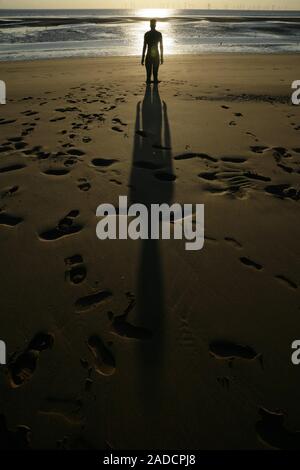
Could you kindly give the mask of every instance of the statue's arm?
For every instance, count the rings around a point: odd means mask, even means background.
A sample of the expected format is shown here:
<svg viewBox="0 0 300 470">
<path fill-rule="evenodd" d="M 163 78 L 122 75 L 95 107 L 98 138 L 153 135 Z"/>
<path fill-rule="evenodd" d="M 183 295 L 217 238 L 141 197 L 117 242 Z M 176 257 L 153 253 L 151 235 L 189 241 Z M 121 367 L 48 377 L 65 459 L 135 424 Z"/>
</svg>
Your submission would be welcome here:
<svg viewBox="0 0 300 470">
<path fill-rule="evenodd" d="M 164 62 L 164 51 L 163 42 L 163 38 L 161 34 L 160 46 L 161 58 L 161 64 L 165 63 Z"/>
<path fill-rule="evenodd" d="M 145 57 L 146 52 L 147 48 L 146 35 L 144 38 L 144 42 L 142 55 L 141 64 L 144 65 Z"/>
</svg>

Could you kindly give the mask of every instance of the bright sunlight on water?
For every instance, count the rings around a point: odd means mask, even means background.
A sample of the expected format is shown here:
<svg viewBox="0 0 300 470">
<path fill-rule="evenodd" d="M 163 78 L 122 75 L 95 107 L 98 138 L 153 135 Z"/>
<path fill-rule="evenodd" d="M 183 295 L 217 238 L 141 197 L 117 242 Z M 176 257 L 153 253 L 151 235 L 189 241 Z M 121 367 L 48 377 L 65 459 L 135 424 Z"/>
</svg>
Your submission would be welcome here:
<svg viewBox="0 0 300 470">
<path fill-rule="evenodd" d="M 172 17 L 174 10 L 170 9 L 140 9 L 135 12 L 136 16 L 140 18 L 148 18 L 149 20 L 153 18 L 157 19 L 157 29 L 163 34 L 164 42 L 164 50 L 166 55 L 173 53 L 174 41 L 174 28 L 171 22 L 159 21 L 161 19 Z M 130 30 L 130 35 L 129 42 L 132 44 L 136 44 L 136 54 L 139 54 L 142 46 L 144 33 L 150 29 L 149 21 L 147 20 L 135 24 L 133 29 Z"/>
<path fill-rule="evenodd" d="M 151 19 L 152 18 L 160 19 L 158 18 L 166 18 L 172 16 L 174 10 L 170 9 L 140 9 L 135 11 L 137 12 L 135 13 L 137 17 L 147 18 Z"/>
</svg>

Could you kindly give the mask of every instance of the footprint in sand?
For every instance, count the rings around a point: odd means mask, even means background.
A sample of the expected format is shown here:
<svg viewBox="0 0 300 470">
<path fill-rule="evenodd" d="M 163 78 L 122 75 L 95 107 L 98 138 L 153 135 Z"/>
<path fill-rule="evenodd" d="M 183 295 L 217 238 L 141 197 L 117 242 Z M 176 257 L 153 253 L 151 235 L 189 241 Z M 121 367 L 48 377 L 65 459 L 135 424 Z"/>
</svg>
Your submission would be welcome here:
<svg viewBox="0 0 300 470">
<path fill-rule="evenodd" d="M 296 190 L 298 189 L 292 187 L 287 184 L 280 184 L 278 185 L 272 185 L 265 187 L 265 191 L 270 194 L 281 199 L 291 199 L 297 202 L 300 198 L 300 190 Z"/>
<path fill-rule="evenodd" d="M 119 161 L 115 159 L 96 158 L 95 158 L 91 162 L 93 166 L 98 167 L 106 167 L 110 166 L 115 163 Z"/>
<path fill-rule="evenodd" d="M 44 160 L 49 158 L 50 156 L 51 158 L 51 154 L 50 152 L 46 152 L 41 150 L 39 151 L 37 151 L 35 155 L 36 155 L 36 157 L 40 160 Z M 53 154 L 52 156 L 54 157 L 54 158 L 58 156 L 58 155 Z"/>
<path fill-rule="evenodd" d="M 15 145 L 14 145 L 16 150 L 22 150 L 28 146 L 28 144 L 27 143 L 22 141 L 22 142 L 15 143 Z"/>
<path fill-rule="evenodd" d="M 132 164 L 136 168 L 148 170 L 157 170 L 161 168 L 162 168 L 162 166 L 152 161 L 136 161 Z"/>
<path fill-rule="evenodd" d="M 75 304 L 76 310 L 78 312 L 84 312 L 96 307 L 112 297 L 113 293 L 109 290 L 103 290 L 83 297 L 78 299 Z"/>
<path fill-rule="evenodd" d="M 0 173 L 5 173 L 20 170 L 26 168 L 26 165 L 22 164 L 15 164 L 0 168 Z"/>
<path fill-rule="evenodd" d="M 54 176 L 64 176 L 68 174 L 69 172 L 70 171 L 65 168 L 52 168 L 48 169 L 43 172 L 45 175 Z"/>
<path fill-rule="evenodd" d="M 67 267 L 67 269 L 65 273 L 65 279 L 69 281 L 70 283 L 75 284 L 80 284 L 86 279 L 87 271 L 81 255 L 74 255 L 70 257 L 65 259 L 65 263 Z"/>
<path fill-rule="evenodd" d="M 110 182 L 118 185 L 119 186 L 123 185 L 122 184 L 122 181 L 117 180 L 113 178 L 109 180 Z"/>
<path fill-rule="evenodd" d="M 196 153 L 188 152 L 190 153 L 185 153 L 177 155 L 174 158 L 174 160 L 178 161 L 183 160 L 187 160 L 197 158 L 211 162 L 215 162 L 219 161 L 215 158 L 210 156 L 210 155 L 203 153 Z"/>
<path fill-rule="evenodd" d="M 13 147 L 5 145 L 1 145 L 3 146 L 0 146 L 0 153 L 7 153 L 12 151 L 13 149 Z"/>
<path fill-rule="evenodd" d="M 215 171 L 211 172 L 201 172 L 198 176 L 203 179 L 207 180 L 212 181 L 216 179 L 217 179 L 217 172 Z"/>
<path fill-rule="evenodd" d="M 174 182 L 176 179 L 176 175 L 172 174 L 173 173 L 163 172 L 158 172 L 154 174 L 155 178 L 159 180 L 159 181 L 168 182 Z"/>
<path fill-rule="evenodd" d="M 36 369 L 38 364 L 39 358 L 41 352 L 52 348 L 54 343 L 54 336 L 50 333 L 38 333 L 30 342 L 28 346 L 23 353 L 15 357 L 10 360 L 8 365 L 9 381 L 11 387 L 16 388 L 21 386 L 25 383 L 31 379 Z"/>
<path fill-rule="evenodd" d="M 7 197 L 9 197 L 16 193 L 19 189 L 19 186 L 13 186 L 3 190 L 0 194 L 0 198 L 3 199 Z"/>
<path fill-rule="evenodd" d="M 123 133 L 124 132 L 122 128 L 121 130 L 121 128 L 117 126 L 113 126 L 112 129 L 114 131 L 119 133 Z"/>
<path fill-rule="evenodd" d="M 204 239 L 209 242 L 216 243 L 218 240 L 214 237 L 206 235 L 205 234 Z"/>
<path fill-rule="evenodd" d="M 254 153 L 256 153 L 260 154 L 264 152 L 264 151 L 268 149 L 268 147 L 266 146 L 250 146 L 250 150 Z"/>
<path fill-rule="evenodd" d="M 261 354 L 257 353 L 252 347 L 235 343 L 229 341 L 221 340 L 217 340 L 211 342 L 209 346 L 209 352 L 215 359 L 231 361 L 235 359 L 253 360 L 256 359 L 261 358 Z"/>
<path fill-rule="evenodd" d="M 4 212 L 0 211 L 0 225 L 3 225 L 9 227 L 13 227 L 23 222 L 23 219 L 19 217 L 8 214 Z"/>
<path fill-rule="evenodd" d="M 131 295 L 130 301 L 128 306 L 122 315 L 116 316 L 111 312 L 108 313 L 109 320 L 111 321 L 112 331 L 115 334 L 123 338 L 142 340 L 150 339 L 152 335 L 151 331 L 145 328 L 135 326 L 128 322 L 128 317 L 129 313 L 133 310 L 136 304 L 135 298 Z"/>
<path fill-rule="evenodd" d="M 66 167 L 70 167 L 74 166 L 77 162 L 77 160 L 73 158 L 67 158 L 69 159 L 65 160 L 64 164 Z"/>
<path fill-rule="evenodd" d="M 49 123 L 50 122 L 56 122 L 61 121 L 66 119 L 66 117 L 59 117 L 55 118 L 50 119 Z"/>
<path fill-rule="evenodd" d="M 275 449 L 286 450 L 298 450 L 300 446 L 300 431 L 292 432 L 286 429 L 284 425 L 284 413 L 280 411 L 271 411 L 265 408 L 260 408 L 259 412 L 261 419 L 256 425 L 256 431 L 258 436 L 260 440 L 269 446 Z"/>
<path fill-rule="evenodd" d="M 276 275 L 275 278 L 281 281 L 291 288 L 293 289 L 297 289 L 298 287 L 298 286 L 295 282 L 283 275 L 279 274 L 280 275 Z"/>
<path fill-rule="evenodd" d="M 257 138 L 257 136 L 253 133 L 248 131 L 246 132 L 245 133 L 245 134 L 255 138 L 256 140 Z"/>
<path fill-rule="evenodd" d="M 226 156 L 221 158 L 221 161 L 228 163 L 243 163 L 247 161 L 247 158 L 235 156 Z"/>
<path fill-rule="evenodd" d="M 68 107 L 64 108 L 57 108 L 55 111 L 63 113 L 70 112 L 78 111 L 80 110 L 76 107 Z"/>
<path fill-rule="evenodd" d="M 205 189 L 209 192 L 217 194 L 224 193 L 228 194 L 233 197 L 243 197 L 248 191 L 257 189 L 257 182 L 262 181 L 266 182 L 271 180 L 269 177 L 249 171 L 245 171 L 239 168 L 225 168 L 218 171 L 203 172 L 197 175 L 202 179 L 214 181 L 214 184 L 207 185 Z"/>
<path fill-rule="evenodd" d="M 34 116 L 40 114 L 36 111 L 34 111 L 28 110 L 20 113 L 28 117 L 30 116 Z"/>
<path fill-rule="evenodd" d="M 77 233 L 82 230 L 83 226 L 79 224 L 74 223 L 74 219 L 79 216 L 79 210 L 74 210 L 69 213 L 64 218 L 60 220 L 55 228 L 48 230 L 44 232 L 39 235 L 40 239 L 47 241 L 54 241 L 66 236 L 68 236 Z"/>
<path fill-rule="evenodd" d="M 103 109 L 106 111 L 110 111 L 116 108 L 116 105 L 112 105 Z"/>
<path fill-rule="evenodd" d="M 288 166 L 281 163 L 279 163 L 276 165 L 280 168 L 285 172 L 289 173 L 293 173 L 295 170 L 292 168 Z"/>
<path fill-rule="evenodd" d="M 249 171 L 245 171 L 247 172 L 244 172 L 244 176 L 247 178 L 255 180 L 262 181 L 266 182 L 271 181 L 271 178 L 267 176 L 261 175 L 257 173 Z"/>
<path fill-rule="evenodd" d="M 89 182 L 86 178 L 79 178 L 78 183 L 78 188 L 82 191 L 86 192 L 90 190 L 91 188 L 91 184 Z"/>
<path fill-rule="evenodd" d="M 100 337 L 96 335 L 92 335 L 88 340 L 88 346 L 94 357 L 95 361 L 94 365 L 95 371 L 101 375 L 110 376 L 114 374 L 116 367 L 115 359 L 112 353 L 104 343 Z"/>
<path fill-rule="evenodd" d="M 22 132 L 21 136 L 22 134 L 22 137 L 26 137 L 27 136 L 31 133 L 31 129 L 26 129 Z"/>
<path fill-rule="evenodd" d="M 136 134 L 140 136 L 140 137 L 147 138 L 148 136 L 148 135 L 145 131 L 141 130 L 136 130 Z"/>
<path fill-rule="evenodd" d="M 245 265 L 256 269 L 257 270 L 262 270 L 263 266 L 256 262 L 246 257 L 241 257 L 240 260 L 241 263 Z"/>
<path fill-rule="evenodd" d="M 291 173 L 298 173 L 300 172 L 298 166 L 299 164 L 297 156 L 293 156 L 288 150 L 282 147 L 275 147 L 271 150 L 273 150 L 273 156 L 276 162 L 278 167 L 285 172 L 290 174 Z M 295 150 L 298 150 L 296 149 L 295 148 L 294 152 L 297 153 Z"/>
<path fill-rule="evenodd" d="M 118 124 L 125 127 L 128 125 L 121 120 L 122 119 L 117 118 L 113 118 L 112 121 L 114 124 Z"/>
<path fill-rule="evenodd" d="M 5 120 L 1 119 L 0 121 L 0 125 L 4 125 L 11 124 L 16 122 L 16 120 L 11 120 L 13 119 L 9 120 Z"/>
<path fill-rule="evenodd" d="M 242 246 L 235 238 L 231 237 L 224 237 L 224 240 L 229 244 L 235 248 L 241 249 L 242 247 Z"/>
<path fill-rule="evenodd" d="M 7 140 L 12 143 L 22 142 L 23 138 L 22 140 L 22 137 L 11 137 L 13 138 L 8 138 Z"/>
<path fill-rule="evenodd" d="M 274 147 L 272 148 L 273 152 L 273 156 L 274 156 L 276 160 L 280 160 L 282 158 L 286 158 L 291 156 L 291 155 L 286 148 L 282 147 Z"/>
<path fill-rule="evenodd" d="M 68 153 L 68 154 L 72 156 L 84 156 L 85 154 L 85 152 L 79 149 L 73 148 L 72 148 L 66 152 Z"/>
</svg>

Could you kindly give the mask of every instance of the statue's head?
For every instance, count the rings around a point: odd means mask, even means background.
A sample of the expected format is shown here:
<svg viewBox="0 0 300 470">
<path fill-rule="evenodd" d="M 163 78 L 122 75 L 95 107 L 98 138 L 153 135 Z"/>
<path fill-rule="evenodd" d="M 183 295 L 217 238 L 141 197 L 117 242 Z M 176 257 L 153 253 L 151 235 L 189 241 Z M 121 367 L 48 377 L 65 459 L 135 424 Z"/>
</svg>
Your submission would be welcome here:
<svg viewBox="0 0 300 470">
<path fill-rule="evenodd" d="M 157 20 L 155 19 L 151 19 L 150 22 L 150 26 L 152 30 L 156 29 Z"/>
</svg>

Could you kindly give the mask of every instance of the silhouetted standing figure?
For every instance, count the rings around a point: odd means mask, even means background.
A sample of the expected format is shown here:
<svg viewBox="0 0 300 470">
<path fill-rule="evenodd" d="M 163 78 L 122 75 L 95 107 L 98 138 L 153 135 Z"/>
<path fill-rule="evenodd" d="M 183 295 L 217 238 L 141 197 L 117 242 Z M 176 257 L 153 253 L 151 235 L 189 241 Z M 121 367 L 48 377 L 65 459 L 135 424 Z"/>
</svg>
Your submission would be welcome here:
<svg viewBox="0 0 300 470">
<path fill-rule="evenodd" d="M 158 75 L 159 65 L 163 64 L 164 60 L 163 53 L 163 41 L 162 34 L 156 30 L 156 20 L 152 19 L 150 22 L 151 29 L 145 34 L 144 39 L 144 43 L 141 63 L 143 66 L 145 62 L 147 73 L 147 83 L 151 83 L 152 73 L 154 79 L 154 83 L 158 83 Z M 146 56 L 146 62 L 145 59 L 145 54 Z"/>
</svg>

